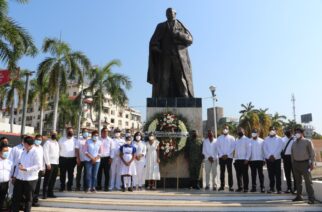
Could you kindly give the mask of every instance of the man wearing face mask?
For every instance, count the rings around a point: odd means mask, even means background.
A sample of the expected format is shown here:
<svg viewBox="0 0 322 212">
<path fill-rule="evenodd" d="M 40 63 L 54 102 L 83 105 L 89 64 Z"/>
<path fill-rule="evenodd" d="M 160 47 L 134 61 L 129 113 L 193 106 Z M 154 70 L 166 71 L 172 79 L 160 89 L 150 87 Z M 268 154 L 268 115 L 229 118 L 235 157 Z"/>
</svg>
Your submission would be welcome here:
<svg viewBox="0 0 322 212">
<path fill-rule="evenodd" d="M 235 150 L 234 148 L 235 154 L 235 160 L 234 164 L 236 172 L 237 183 L 238 187 L 237 192 L 242 192 L 240 191 L 248 192 L 249 186 L 248 188 L 249 182 L 249 178 L 248 174 L 249 162 L 251 154 L 251 147 L 249 138 L 245 136 L 245 132 L 243 128 L 239 127 L 238 130 L 237 135 L 238 133 L 238 138 L 235 143 Z"/>
<path fill-rule="evenodd" d="M 51 138 L 45 142 L 43 146 L 44 156 L 44 161 L 46 170 L 45 171 L 45 175 L 43 185 L 43 199 L 45 199 L 48 197 L 53 198 L 57 197 L 54 194 L 54 187 L 58 173 L 59 159 L 59 145 L 57 139 L 57 132 L 52 130 L 51 134 Z"/>
<path fill-rule="evenodd" d="M 252 181 L 252 187 L 251 192 L 256 192 L 256 183 L 257 173 L 258 173 L 260 185 L 260 190 L 263 194 L 265 192 L 264 183 L 263 167 L 265 163 L 265 160 L 263 152 L 263 139 L 261 139 L 258 135 L 258 130 L 253 128 L 252 132 L 251 147 L 251 153 L 250 162 Z"/>
<path fill-rule="evenodd" d="M 314 147 L 312 141 L 304 137 L 304 131 L 301 127 L 295 130 L 295 134 L 296 140 L 293 144 L 291 150 L 291 155 L 294 171 L 295 180 L 297 185 L 297 197 L 292 201 L 303 201 L 302 192 L 302 176 L 304 179 L 309 201 L 307 202 L 310 204 L 314 204 L 315 199 L 314 194 L 314 190 L 312 184 L 312 179 L 311 172 L 315 167 L 315 154 Z"/>
<path fill-rule="evenodd" d="M 114 131 L 114 137 L 113 142 L 111 155 L 112 161 L 110 172 L 110 186 L 109 190 L 114 190 L 112 189 L 121 190 L 121 182 L 120 167 L 121 163 L 120 154 L 120 150 L 119 152 L 120 147 L 124 145 L 125 144 L 125 140 L 122 138 L 121 137 L 121 130 L 118 128 L 117 127 Z"/>
<path fill-rule="evenodd" d="M 17 167 L 18 171 L 13 192 L 13 203 L 12 212 L 18 212 L 20 207 L 20 203 L 24 202 L 24 212 L 28 212 L 32 210 L 31 209 L 33 198 L 33 193 L 37 182 L 39 171 L 42 167 L 42 160 L 40 157 L 35 147 L 34 149 L 34 141 L 32 137 L 28 136 L 24 138 L 23 146 L 24 144 L 24 150 L 18 162 L 18 166 Z M 23 202 L 22 197 L 25 196 L 25 200 Z"/>
<path fill-rule="evenodd" d="M 74 170 L 76 163 L 76 151 L 75 153 L 76 140 L 74 137 L 74 132 L 72 127 L 68 127 L 66 130 L 66 137 L 62 137 L 58 142 L 59 143 L 60 155 L 59 161 L 60 173 L 60 180 L 61 184 L 60 189 L 61 192 L 65 190 L 66 178 L 66 172 L 68 173 L 68 177 L 67 188 L 68 191 L 72 191 L 73 180 L 74 176 Z"/>
<path fill-rule="evenodd" d="M 76 184 L 76 191 L 80 191 L 81 189 L 81 182 L 80 184 L 82 174 L 83 172 L 83 190 L 85 191 L 87 188 L 86 182 L 85 157 L 86 157 L 84 152 L 85 144 L 89 136 L 89 134 L 86 128 L 85 127 L 82 131 L 82 137 L 78 138 L 75 145 L 76 159 L 77 165 Z"/>
<path fill-rule="evenodd" d="M 97 182 L 97 190 L 103 189 L 102 188 L 102 176 L 104 173 L 104 191 L 109 191 L 109 185 L 110 173 L 110 169 L 112 162 L 112 157 L 111 159 L 113 145 L 113 141 L 108 135 L 108 131 L 107 127 L 103 127 L 101 131 L 101 138 L 102 146 L 101 161 L 100 166 L 98 171 Z"/>
<path fill-rule="evenodd" d="M 31 206 L 38 207 L 39 207 L 38 198 L 40 190 L 41 180 L 42 177 L 44 173 L 44 162 L 43 157 L 44 159 L 43 151 L 43 147 L 41 146 L 42 140 L 42 136 L 40 135 L 36 135 L 35 138 L 34 143 L 34 147 L 39 155 L 39 157 L 41 160 L 41 165 L 42 163 L 41 169 L 38 174 L 38 179 L 34 193 L 33 198 L 33 205 Z"/>
<path fill-rule="evenodd" d="M 198 135 L 198 131 L 193 129 L 190 133 L 190 137 L 187 142 L 185 149 L 186 157 L 188 159 L 189 165 L 190 185 L 193 188 L 199 190 L 200 188 L 199 175 L 200 177 L 200 170 L 203 158 L 202 151 L 203 147 L 202 142 L 199 136 Z M 217 159 L 213 159 L 216 160 L 216 168 L 217 166 Z M 214 177 L 217 174 L 213 174 L 214 170 L 212 173 Z M 207 186 L 209 184 L 209 180 L 208 178 L 208 182 Z M 209 176 L 210 174 L 211 170 L 210 172 L 209 170 Z M 215 182 L 214 185 L 216 185 Z"/>
<path fill-rule="evenodd" d="M 141 132 L 136 132 L 134 135 L 134 140 L 133 145 L 136 149 L 135 158 L 134 162 L 135 162 L 136 171 L 136 175 L 133 176 L 134 180 L 134 184 L 137 188 L 137 190 L 141 191 L 145 183 L 145 167 L 146 159 L 145 161 L 146 151 L 146 145 L 142 139 L 142 135 Z"/>
<path fill-rule="evenodd" d="M 217 144 L 219 160 L 220 168 L 220 177 L 221 185 L 219 189 L 219 191 L 223 191 L 225 186 L 225 170 L 227 166 L 228 176 L 229 191 L 234 191 L 233 188 L 233 179 L 232 170 L 233 154 L 235 146 L 235 139 L 233 136 L 229 135 L 229 127 L 226 125 L 224 125 L 222 133 L 223 134 L 219 136 L 217 140 Z"/>
<path fill-rule="evenodd" d="M 13 148 L 9 147 L 9 139 L 6 137 L 1 137 L 0 139 L 0 143 L 5 143 L 8 147 L 8 152 L 10 158 L 10 154 L 12 149 Z"/>
<path fill-rule="evenodd" d="M 281 153 L 282 157 L 284 166 L 284 172 L 287 184 L 287 190 L 284 192 L 287 193 L 294 193 L 294 192 L 296 189 L 296 184 L 293 171 L 291 157 L 291 149 L 295 139 L 292 134 L 290 129 L 285 129 L 284 131 L 285 137 L 282 138 L 282 139 L 284 143 L 282 154 Z M 292 188 L 292 183 L 291 174 L 293 175 L 294 185 L 294 191 Z"/>
<path fill-rule="evenodd" d="M 270 129 L 269 136 L 266 137 L 263 143 L 263 148 L 264 154 L 266 161 L 267 167 L 270 183 L 270 189 L 267 193 L 274 193 L 275 191 L 275 183 L 276 185 L 276 189 L 278 194 L 281 194 L 281 153 L 283 149 L 284 144 L 281 138 L 277 135 L 276 128 L 274 127 L 270 127 Z"/>
<path fill-rule="evenodd" d="M 9 155 L 9 159 L 12 163 L 12 167 L 10 175 L 12 180 L 12 184 L 16 183 L 15 182 L 16 176 L 18 172 L 18 162 L 20 159 L 22 153 L 24 149 L 23 141 L 22 139 L 22 142 L 14 147 L 13 146 L 12 150 Z M 23 135 L 22 138 L 23 139 Z"/>
<path fill-rule="evenodd" d="M 209 187 L 210 173 L 212 173 L 212 180 L 213 190 L 216 191 L 217 189 L 216 179 L 217 175 L 218 154 L 216 143 L 217 143 L 217 141 L 214 137 L 213 132 L 210 130 L 208 130 L 208 138 L 207 138 L 203 141 L 202 148 L 202 153 L 204 157 L 205 160 L 206 188 L 204 189 L 209 190 Z"/>
<path fill-rule="evenodd" d="M 10 160 L 8 160 L 9 154 L 9 149 L 8 145 L 4 142 L 0 142 L 0 212 L 1 210 L 6 196 L 8 191 L 9 185 L 10 176 L 11 166 L 12 164 Z"/>
</svg>

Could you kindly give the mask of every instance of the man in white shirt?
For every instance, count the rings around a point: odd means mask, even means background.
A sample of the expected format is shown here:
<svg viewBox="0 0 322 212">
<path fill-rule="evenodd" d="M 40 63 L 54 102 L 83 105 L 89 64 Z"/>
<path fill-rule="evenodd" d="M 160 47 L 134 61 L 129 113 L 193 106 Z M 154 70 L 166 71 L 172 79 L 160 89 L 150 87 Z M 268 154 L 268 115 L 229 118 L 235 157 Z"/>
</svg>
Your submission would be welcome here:
<svg viewBox="0 0 322 212">
<path fill-rule="evenodd" d="M 13 198 L 12 212 L 18 212 L 22 201 L 23 195 L 25 199 L 24 203 L 24 211 L 27 212 L 31 211 L 31 209 L 33 198 L 33 194 L 35 187 L 37 183 L 38 177 L 39 172 L 42 167 L 42 161 L 39 157 L 39 153 L 37 151 L 34 147 L 34 141 L 32 137 L 28 136 L 24 138 L 23 146 L 24 144 L 24 150 L 19 161 L 18 162 L 16 179 L 14 183 Z"/>
<path fill-rule="evenodd" d="M 10 154 L 12 149 L 9 145 L 9 139 L 6 137 L 1 137 L 0 139 L 0 143 L 5 143 L 8 147 L 8 152 L 10 158 Z"/>
<path fill-rule="evenodd" d="M 44 164 L 43 157 L 44 159 L 43 152 L 43 147 L 41 146 L 42 140 L 42 136 L 40 135 L 36 135 L 35 138 L 34 143 L 34 147 L 38 153 L 42 164 L 41 169 L 38 174 L 38 180 L 35 189 L 33 197 L 33 205 L 31 206 L 38 207 L 39 207 L 39 202 L 38 204 L 39 199 L 38 198 L 40 190 L 41 179 L 44 173 L 43 174 L 44 168 Z"/>
<path fill-rule="evenodd" d="M 277 135 L 276 128 L 274 127 L 270 127 L 270 129 L 269 136 L 266 137 L 263 143 L 263 147 L 264 155 L 266 160 L 267 168 L 269 176 L 270 184 L 270 189 L 267 193 L 271 193 L 275 192 L 275 183 L 276 185 L 276 189 L 278 194 L 281 194 L 281 153 L 284 145 L 282 139 L 278 136 Z"/>
<path fill-rule="evenodd" d="M 68 177 L 67 188 L 68 191 L 72 191 L 72 188 L 74 176 L 74 170 L 76 163 L 76 157 L 75 148 L 76 140 L 74 137 L 74 132 L 72 127 L 68 127 L 66 131 L 66 137 L 62 137 L 59 141 L 58 140 L 60 152 L 59 150 L 60 158 L 59 157 L 60 177 L 61 185 L 60 190 L 61 192 L 65 190 L 66 176 L 66 172 L 68 173 Z"/>
<path fill-rule="evenodd" d="M 114 136 L 112 150 L 111 157 L 113 161 L 112 162 L 110 172 L 110 186 L 109 190 L 113 190 L 114 188 L 118 190 L 121 190 L 121 181 L 120 168 L 121 164 L 120 155 L 120 147 L 125 144 L 125 140 L 122 138 L 121 137 L 121 130 L 117 128 L 114 131 Z"/>
<path fill-rule="evenodd" d="M 44 180 L 43 185 L 43 199 L 45 199 L 48 197 L 55 198 L 54 191 L 54 187 L 58 173 L 59 159 L 59 145 L 57 139 L 57 132 L 53 131 L 52 133 L 51 131 L 51 139 L 47 140 L 44 144 L 43 146 L 45 167 L 46 167 Z"/>
<path fill-rule="evenodd" d="M 218 155 L 218 153 L 216 143 L 217 142 L 212 131 L 208 129 L 208 136 L 203 142 L 202 149 L 202 153 L 204 157 L 205 162 L 205 166 L 206 190 L 209 190 L 210 173 L 212 173 L 212 180 L 213 190 L 216 191 L 217 189 L 216 179 L 217 175 Z"/>
<path fill-rule="evenodd" d="M 102 149 L 100 166 L 98 171 L 97 182 L 97 186 L 96 190 L 101 190 L 102 188 L 102 176 L 104 172 L 104 191 L 109 191 L 110 170 L 112 160 L 111 156 L 113 147 L 113 141 L 108 135 L 108 131 L 107 127 L 103 127 L 101 130 L 101 135 Z"/>
<path fill-rule="evenodd" d="M 238 138 L 235 143 L 235 160 L 234 164 L 236 172 L 237 183 L 238 187 L 237 192 L 242 192 L 240 191 L 248 192 L 249 187 L 249 178 L 248 174 L 249 162 L 251 154 L 251 147 L 249 138 L 245 136 L 245 132 L 243 128 L 239 126 L 238 130 L 237 135 L 238 133 Z"/>
<path fill-rule="evenodd" d="M 4 202 L 8 191 L 9 185 L 10 176 L 11 166 L 12 164 L 10 160 L 8 160 L 9 154 L 9 148 L 6 142 L 0 142 L 0 212 Z"/>
<path fill-rule="evenodd" d="M 225 184 L 225 169 L 227 166 L 228 176 L 229 191 L 234 191 L 233 188 L 233 178 L 232 171 L 233 153 L 235 146 L 235 139 L 233 136 L 229 135 L 229 127 L 226 125 L 224 125 L 222 133 L 223 134 L 219 136 L 217 140 L 217 146 L 219 159 L 220 169 L 220 177 L 221 185 L 219 189 L 219 191 L 220 191 L 224 190 Z"/>
<path fill-rule="evenodd" d="M 24 149 L 24 147 L 23 142 L 13 147 L 9 155 L 9 159 L 12 163 L 11 176 L 13 183 L 15 180 L 15 178 L 18 172 L 18 167 L 17 169 L 18 163 L 19 161 L 22 153 Z"/>
<path fill-rule="evenodd" d="M 292 134 L 291 130 L 289 129 L 285 129 L 284 132 L 285 136 L 282 139 L 284 144 L 283 146 L 282 155 L 284 171 L 285 176 L 287 184 L 287 191 L 286 189 L 285 193 L 293 193 L 297 190 L 296 188 L 296 184 L 294 176 L 294 173 L 292 165 L 291 154 L 291 149 L 294 142 L 296 140 Z M 292 181 L 291 174 L 293 176 L 294 186 L 294 190 L 292 187 Z"/>
<path fill-rule="evenodd" d="M 265 192 L 264 183 L 263 167 L 265 163 L 265 160 L 263 150 L 263 139 L 260 138 L 258 134 L 258 130 L 257 129 L 253 129 L 252 133 L 251 146 L 251 155 L 250 162 L 252 181 L 252 187 L 251 192 L 256 192 L 256 183 L 257 173 L 258 173 L 260 185 L 261 192 L 263 193 Z"/>
<path fill-rule="evenodd" d="M 87 185 L 86 178 L 86 171 L 85 160 L 86 156 L 84 151 L 86 142 L 89 136 L 89 134 L 86 128 L 85 127 L 82 131 L 82 137 L 78 138 L 76 142 L 75 148 L 76 154 L 77 167 L 76 182 L 76 191 L 80 191 L 81 189 L 81 185 L 80 180 L 81 182 L 82 172 L 83 174 L 83 190 L 86 191 L 88 187 Z"/>
</svg>

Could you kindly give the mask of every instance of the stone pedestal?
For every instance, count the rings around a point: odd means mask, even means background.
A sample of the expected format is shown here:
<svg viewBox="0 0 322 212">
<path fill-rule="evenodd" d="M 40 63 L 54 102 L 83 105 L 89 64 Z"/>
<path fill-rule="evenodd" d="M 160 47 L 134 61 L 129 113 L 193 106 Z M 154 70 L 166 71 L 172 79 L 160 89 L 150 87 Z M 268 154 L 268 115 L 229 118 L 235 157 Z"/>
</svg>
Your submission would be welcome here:
<svg viewBox="0 0 322 212">
<path fill-rule="evenodd" d="M 174 114 L 180 115 L 186 118 L 188 126 L 190 130 L 198 130 L 199 133 L 202 133 L 202 98 L 147 98 L 147 120 L 149 120 L 155 116 L 156 114 L 170 112 Z M 165 165 L 161 165 L 160 170 L 162 179 L 159 183 L 160 186 L 171 187 L 186 187 L 189 182 L 189 176 L 188 163 L 183 154 L 180 154 L 174 162 L 168 163 Z M 177 178 L 179 178 L 179 185 L 177 185 Z"/>
</svg>

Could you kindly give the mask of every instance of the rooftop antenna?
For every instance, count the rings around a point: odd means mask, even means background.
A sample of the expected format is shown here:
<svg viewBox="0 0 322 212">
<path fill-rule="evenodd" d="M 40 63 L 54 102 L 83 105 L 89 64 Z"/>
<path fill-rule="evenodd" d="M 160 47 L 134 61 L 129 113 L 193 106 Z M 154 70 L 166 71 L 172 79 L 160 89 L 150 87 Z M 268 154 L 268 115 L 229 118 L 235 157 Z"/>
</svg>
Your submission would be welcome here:
<svg viewBox="0 0 322 212">
<path fill-rule="evenodd" d="M 296 114 L 295 110 L 296 112 L 295 107 L 295 97 L 293 92 L 291 100 L 292 102 L 293 114 L 293 118 L 296 123 Z"/>
</svg>

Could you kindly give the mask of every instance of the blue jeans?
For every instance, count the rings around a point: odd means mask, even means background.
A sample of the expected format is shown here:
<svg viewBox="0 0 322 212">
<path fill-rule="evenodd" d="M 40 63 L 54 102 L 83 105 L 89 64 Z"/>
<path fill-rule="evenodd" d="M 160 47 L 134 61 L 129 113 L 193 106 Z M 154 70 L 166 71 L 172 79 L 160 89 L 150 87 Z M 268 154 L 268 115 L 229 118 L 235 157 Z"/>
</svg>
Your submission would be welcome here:
<svg viewBox="0 0 322 212">
<path fill-rule="evenodd" d="M 86 180 L 88 188 L 89 189 L 95 189 L 97 182 L 97 177 L 99 166 L 100 166 L 100 162 L 96 162 L 94 165 L 91 161 L 86 161 L 85 165 L 86 169 Z"/>
</svg>

